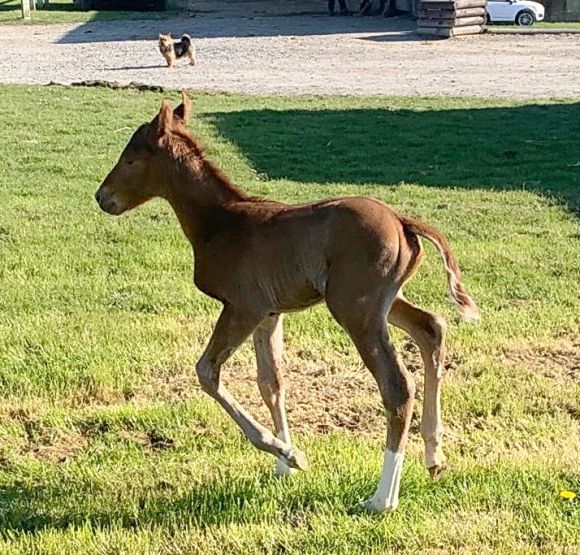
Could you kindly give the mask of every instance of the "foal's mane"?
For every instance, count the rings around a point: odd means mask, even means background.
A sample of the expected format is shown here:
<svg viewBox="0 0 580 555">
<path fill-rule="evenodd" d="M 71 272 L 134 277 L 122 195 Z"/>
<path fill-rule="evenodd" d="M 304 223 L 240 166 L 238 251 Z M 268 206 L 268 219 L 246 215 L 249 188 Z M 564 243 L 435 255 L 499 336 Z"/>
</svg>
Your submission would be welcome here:
<svg viewBox="0 0 580 555">
<path fill-rule="evenodd" d="M 169 135 L 167 143 L 174 158 L 186 164 L 195 172 L 199 172 L 202 168 L 208 174 L 219 181 L 223 185 L 233 192 L 243 200 L 256 202 L 269 200 L 262 197 L 255 197 L 249 195 L 235 184 L 233 180 L 218 166 L 211 160 L 207 156 L 206 149 L 194 135 L 185 127 L 181 118 L 175 117 L 173 127 Z"/>
</svg>

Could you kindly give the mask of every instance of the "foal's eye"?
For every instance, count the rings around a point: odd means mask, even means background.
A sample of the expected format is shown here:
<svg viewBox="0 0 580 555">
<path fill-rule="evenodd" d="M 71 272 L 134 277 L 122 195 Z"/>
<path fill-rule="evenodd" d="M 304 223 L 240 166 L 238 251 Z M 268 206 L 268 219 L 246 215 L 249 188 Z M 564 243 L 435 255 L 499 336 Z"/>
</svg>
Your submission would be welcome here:
<svg viewBox="0 0 580 555">
<path fill-rule="evenodd" d="M 128 165 L 132 165 L 134 162 L 134 160 L 126 160 L 126 162 Z"/>
</svg>

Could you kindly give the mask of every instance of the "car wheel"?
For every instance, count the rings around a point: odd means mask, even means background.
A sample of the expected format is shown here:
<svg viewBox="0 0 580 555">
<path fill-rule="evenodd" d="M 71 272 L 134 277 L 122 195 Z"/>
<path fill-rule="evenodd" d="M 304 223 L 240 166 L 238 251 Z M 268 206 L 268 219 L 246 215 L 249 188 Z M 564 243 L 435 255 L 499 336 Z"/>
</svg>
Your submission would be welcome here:
<svg viewBox="0 0 580 555">
<path fill-rule="evenodd" d="M 489 25 L 491 23 L 491 19 L 489 13 L 486 12 L 484 18 L 484 23 L 485 25 Z"/>
<path fill-rule="evenodd" d="M 517 15 L 515 21 L 517 25 L 522 26 L 532 26 L 535 22 L 535 17 L 532 11 L 526 10 L 521 10 Z"/>
</svg>

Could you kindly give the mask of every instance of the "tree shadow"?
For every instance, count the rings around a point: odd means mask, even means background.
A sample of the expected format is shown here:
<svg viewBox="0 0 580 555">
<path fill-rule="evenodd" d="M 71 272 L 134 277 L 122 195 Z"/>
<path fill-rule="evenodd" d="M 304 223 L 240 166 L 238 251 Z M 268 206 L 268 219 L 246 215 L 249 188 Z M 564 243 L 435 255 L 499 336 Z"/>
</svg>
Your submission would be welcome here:
<svg viewBox="0 0 580 555">
<path fill-rule="evenodd" d="M 255 110 L 215 113 L 208 116 L 220 132 L 235 144 L 257 170 L 269 178 L 318 183 L 347 183 L 394 186 L 402 182 L 438 187 L 503 190 L 530 190 L 564 203 L 571 212 L 578 214 L 580 207 L 580 103 L 555 103 L 481 108 L 432 110 L 387 109 L 317 110 Z"/>
</svg>

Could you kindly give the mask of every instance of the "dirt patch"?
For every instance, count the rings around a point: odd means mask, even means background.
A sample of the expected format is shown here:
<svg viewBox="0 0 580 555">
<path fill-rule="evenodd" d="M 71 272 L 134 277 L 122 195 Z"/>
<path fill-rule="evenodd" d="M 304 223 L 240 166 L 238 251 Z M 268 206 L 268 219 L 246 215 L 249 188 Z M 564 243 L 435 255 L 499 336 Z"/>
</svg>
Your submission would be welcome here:
<svg viewBox="0 0 580 555">
<path fill-rule="evenodd" d="M 144 448 L 147 448 L 153 450 L 165 450 L 173 448 L 175 445 L 175 440 L 172 438 L 155 429 L 153 429 L 146 432 L 135 430 L 122 430 L 117 433 L 119 439 L 125 442 L 134 443 Z"/>
<path fill-rule="evenodd" d="M 370 373 L 356 356 L 346 361 L 337 361 L 336 365 L 329 363 L 322 364 L 313 353 L 299 350 L 288 352 L 283 365 L 283 372 L 287 385 L 287 413 L 291 430 L 323 434 L 339 429 L 351 431 L 374 438 L 385 438 L 385 413 L 376 383 Z M 255 368 L 247 367 L 235 372 L 229 372 L 224 377 L 227 386 L 263 423 L 270 423 L 270 416 L 260 397 L 256 383 Z M 413 342 L 407 341 L 399 350 L 407 367 L 413 374 L 417 386 L 416 403 L 411 426 L 412 431 L 418 431 L 423 393 L 423 364 L 418 350 Z M 452 354 L 446 366 L 447 371 L 454 368 L 460 361 Z"/>
<path fill-rule="evenodd" d="M 529 345 L 522 347 L 506 349 L 502 355 L 506 363 L 512 366 L 524 367 L 540 374 L 545 377 L 555 380 L 562 383 L 576 384 L 580 383 L 580 337 L 575 337 L 557 346 Z"/>
<path fill-rule="evenodd" d="M 329 17 L 323 13 L 297 15 L 293 1 L 291 11 L 272 13 L 270 4 L 256 3 L 252 12 L 250 4 L 214 2 L 215 8 L 197 11 L 194 20 L 186 17 L 164 21 L 115 21 L 68 25 L 2 26 L 0 48 L 10 54 L 0 59 L 0 81 L 8 83 L 45 84 L 52 82 L 67 84 L 80 81 L 138 83 L 137 87 L 148 87 L 258 94 L 314 94 L 427 96 L 438 95 L 519 98 L 547 98 L 576 97 L 580 88 L 580 35 L 484 35 L 444 41 L 426 41 L 415 34 L 416 22 L 403 18 Z M 192 35 L 198 51 L 199 62 L 194 69 L 183 63 L 168 71 L 157 47 L 157 38 L 160 31 L 173 33 L 176 37 L 185 32 Z M 315 8 L 324 11 L 323 2 Z"/>
<path fill-rule="evenodd" d="M 17 410 L 13 416 L 15 420 L 20 421 L 24 433 L 19 447 L 17 451 L 17 456 L 32 457 L 40 461 L 48 461 L 58 463 L 63 463 L 72 459 L 85 449 L 88 443 L 87 438 L 81 433 L 75 430 L 47 426 L 38 418 L 24 410 Z"/>
<path fill-rule="evenodd" d="M 287 414 L 291 430 L 323 434 L 339 429 L 352 431 L 375 438 L 385 438 L 385 413 L 375 381 L 355 353 L 345 354 L 343 358 L 321 362 L 316 353 L 303 349 L 289 350 L 284 357 L 282 372 L 287 386 Z M 130 399 L 132 404 L 149 404 L 152 400 L 166 402 L 178 402 L 202 395 L 194 370 L 187 373 L 176 370 L 170 373 L 165 371 L 134 390 Z M 271 417 L 260 396 L 256 381 L 256 369 L 252 359 L 244 363 L 235 362 L 226 364 L 222 373 L 224 383 L 234 396 L 259 420 L 270 427 Z M 398 347 L 407 368 L 413 374 L 417 387 L 415 411 L 410 430 L 418 431 L 423 393 L 423 365 L 419 351 L 414 343 L 409 340 Z M 450 352 L 444 369 L 451 371 L 461 364 L 461 357 Z"/>
</svg>

